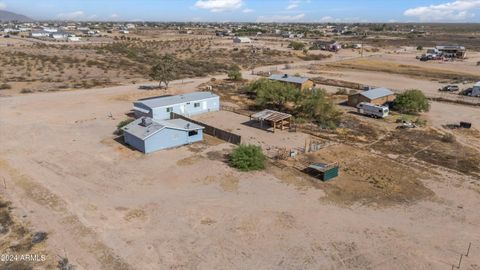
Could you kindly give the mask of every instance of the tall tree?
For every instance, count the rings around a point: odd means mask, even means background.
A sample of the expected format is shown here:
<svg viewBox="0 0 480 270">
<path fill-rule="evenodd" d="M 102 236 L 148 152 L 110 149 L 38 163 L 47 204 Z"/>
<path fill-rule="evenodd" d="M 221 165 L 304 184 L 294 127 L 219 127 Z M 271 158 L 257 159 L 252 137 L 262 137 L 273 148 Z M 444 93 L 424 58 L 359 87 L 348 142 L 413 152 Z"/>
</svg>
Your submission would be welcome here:
<svg viewBox="0 0 480 270">
<path fill-rule="evenodd" d="M 159 86 L 161 86 L 162 82 L 164 83 L 166 88 L 168 89 L 169 83 L 176 78 L 177 74 L 177 66 L 176 59 L 173 55 L 169 54 L 164 54 L 159 60 L 157 64 L 152 67 L 149 76 L 154 80 L 159 81 Z"/>
</svg>

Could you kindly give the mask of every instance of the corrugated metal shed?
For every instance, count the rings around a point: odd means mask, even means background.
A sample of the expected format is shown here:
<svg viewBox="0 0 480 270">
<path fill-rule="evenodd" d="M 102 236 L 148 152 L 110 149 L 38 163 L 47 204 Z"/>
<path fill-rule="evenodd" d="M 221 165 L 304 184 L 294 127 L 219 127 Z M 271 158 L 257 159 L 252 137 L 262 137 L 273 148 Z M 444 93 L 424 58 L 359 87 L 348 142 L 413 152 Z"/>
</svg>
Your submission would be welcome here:
<svg viewBox="0 0 480 270">
<path fill-rule="evenodd" d="M 210 92 L 194 92 L 180 95 L 172 96 L 166 96 L 160 97 L 144 100 L 139 100 L 133 104 L 143 104 L 148 107 L 151 108 L 161 107 L 174 105 L 176 104 L 197 101 L 217 97 L 218 96 Z"/>
<path fill-rule="evenodd" d="M 290 83 L 298 84 L 302 84 L 308 81 L 309 79 L 310 78 L 302 77 L 292 76 L 285 74 L 273 74 L 267 79 L 273 80 Z"/>
<path fill-rule="evenodd" d="M 365 91 L 361 93 L 360 94 L 365 97 L 371 100 L 372 100 L 388 96 L 394 95 L 394 92 L 386 88 L 377 88 L 371 90 Z"/>
</svg>

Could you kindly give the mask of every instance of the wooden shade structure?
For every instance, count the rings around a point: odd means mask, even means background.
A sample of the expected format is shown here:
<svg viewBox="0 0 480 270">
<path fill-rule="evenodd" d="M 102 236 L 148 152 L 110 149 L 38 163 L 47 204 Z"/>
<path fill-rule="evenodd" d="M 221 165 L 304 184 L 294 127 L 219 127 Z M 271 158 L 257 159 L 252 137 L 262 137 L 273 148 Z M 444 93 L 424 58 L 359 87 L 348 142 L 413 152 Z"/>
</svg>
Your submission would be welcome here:
<svg viewBox="0 0 480 270">
<path fill-rule="evenodd" d="M 276 111 L 270 110 L 263 110 L 263 111 L 250 115 L 250 120 L 255 120 L 260 122 L 262 129 L 264 126 L 265 122 L 272 127 L 273 127 L 273 131 L 274 133 L 276 128 L 283 130 L 289 128 L 290 128 L 292 115 Z"/>
</svg>

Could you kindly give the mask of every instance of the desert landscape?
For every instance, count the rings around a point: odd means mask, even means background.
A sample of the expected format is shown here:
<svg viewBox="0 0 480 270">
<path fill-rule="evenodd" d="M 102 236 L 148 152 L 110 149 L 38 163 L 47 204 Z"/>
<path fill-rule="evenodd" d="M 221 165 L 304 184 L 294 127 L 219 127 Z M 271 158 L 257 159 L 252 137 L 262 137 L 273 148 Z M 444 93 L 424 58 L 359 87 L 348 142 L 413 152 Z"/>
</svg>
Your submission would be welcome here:
<svg viewBox="0 0 480 270">
<path fill-rule="evenodd" d="M 313 48 L 319 39 L 331 39 L 309 31 L 307 37 L 287 38 L 270 33 L 279 25 L 259 25 L 263 32 L 246 44 L 234 43 L 230 36 L 218 36 L 211 25 L 175 26 L 138 25 L 127 34 L 103 30 L 103 35 L 82 38 L 81 42 L 61 42 L 18 35 L 0 39 L 0 220 L 0 254 L 43 254 L 45 258 L 37 262 L 0 263 L 0 269 L 127 269 L 451 269 L 480 270 L 480 98 L 461 94 L 480 80 L 479 25 L 475 24 L 456 32 L 454 26 L 423 25 L 430 36 L 392 33 L 393 29 L 370 33 L 366 38 L 353 35 L 333 36 L 346 47 L 336 51 Z M 134 120 L 133 102 L 166 96 L 182 95 L 199 91 L 209 91 L 220 97 L 220 110 L 187 117 L 194 121 L 241 136 L 243 145 L 252 145 L 261 149 L 265 157 L 263 170 L 240 171 L 231 165 L 231 155 L 239 146 L 204 132 L 202 141 L 145 154 L 124 142 L 119 122 Z M 410 113 L 392 108 L 388 117 L 368 117 L 348 104 L 352 96 L 379 87 L 389 88 L 397 98 L 417 88 L 427 101 L 428 109 Z M 272 74 L 311 80 L 315 85 L 292 100 L 271 101 L 255 88 L 258 82 L 268 84 Z M 465 43 L 469 55 L 463 59 L 420 61 L 415 58 L 439 41 L 452 40 Z M 289 129 L 272 131 L 252 123 L 252 114 L 265 109 L 281 111 L 293 117 Z M 325 183 L 304 171 L 307 165 L 319 163 L 337 164 L 339 176 Z M 161 88 L 152 68 L 168 54 L 173 56 L 175 75 Z M 319 93 L 322 103 L 309 107 L 310 93 Z M 440 92 L 439 88 L 455 84 L 461 89 L 457 92 Z M 461 122 L 470 123 L 470 128 L 451 127 Z M 306 49 L 296 50 L 294 42 L 301 42 Z M 362 48 L 349 48 L 348 44 L 362 44 Z M 361 31 L 373 28 L 366 24 Z"/>
</svg>

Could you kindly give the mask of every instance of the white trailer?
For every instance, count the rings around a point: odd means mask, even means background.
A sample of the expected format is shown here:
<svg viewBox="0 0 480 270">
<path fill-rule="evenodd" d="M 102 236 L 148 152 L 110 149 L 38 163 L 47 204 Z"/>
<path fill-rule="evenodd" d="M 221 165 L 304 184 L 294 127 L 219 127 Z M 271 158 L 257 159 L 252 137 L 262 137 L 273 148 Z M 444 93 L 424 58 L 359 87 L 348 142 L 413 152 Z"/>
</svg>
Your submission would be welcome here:
<svg viewBox="0 0 480 270">
<path fill-rule="evenodd" d="M 358 113 L 376 118 L 384 118 L 388 116 L 389 114 L 389 108 L 387 107 L 364 102 L 361 103 L 357 105 Z"/>
</svg>

